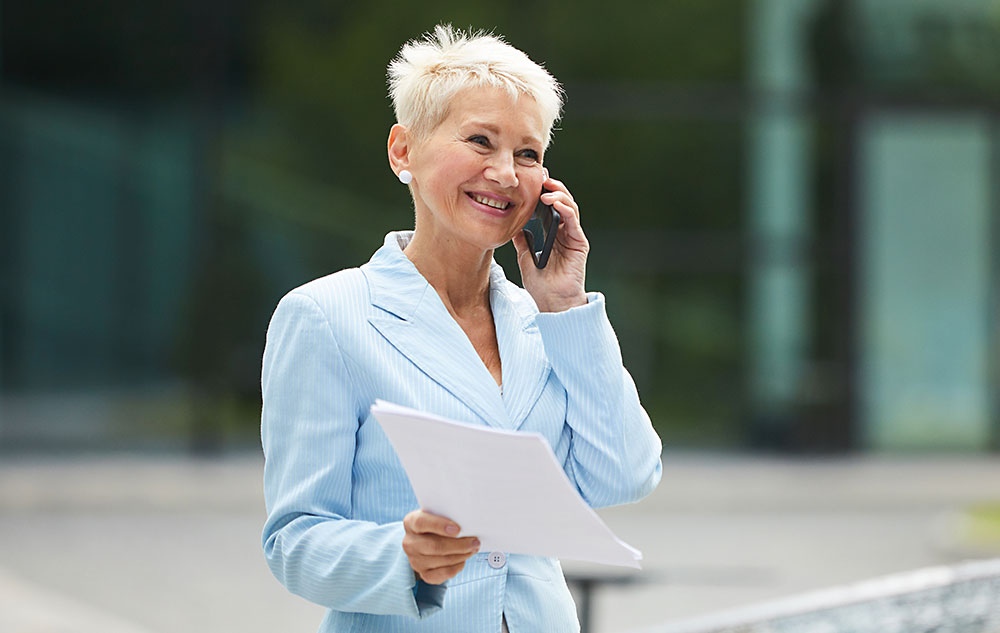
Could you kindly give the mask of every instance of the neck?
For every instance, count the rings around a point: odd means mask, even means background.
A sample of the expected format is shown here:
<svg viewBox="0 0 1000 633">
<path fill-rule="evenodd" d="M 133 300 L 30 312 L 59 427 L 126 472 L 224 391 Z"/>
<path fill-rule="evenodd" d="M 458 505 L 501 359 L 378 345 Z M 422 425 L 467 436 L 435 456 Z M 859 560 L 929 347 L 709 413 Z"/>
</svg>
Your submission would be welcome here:
<svg viewBox="0 0 1000 633">
<path fill-rule="evenodd" d="M 489 281 L 493 250 L 483 251 L 447 236 L 433 237 L 417 229 L 403 252 L 439 295 L 447 309 L 458 319 L 468 316 L 474 317 L 484 309 L 489 310 Z"/>
</svg>

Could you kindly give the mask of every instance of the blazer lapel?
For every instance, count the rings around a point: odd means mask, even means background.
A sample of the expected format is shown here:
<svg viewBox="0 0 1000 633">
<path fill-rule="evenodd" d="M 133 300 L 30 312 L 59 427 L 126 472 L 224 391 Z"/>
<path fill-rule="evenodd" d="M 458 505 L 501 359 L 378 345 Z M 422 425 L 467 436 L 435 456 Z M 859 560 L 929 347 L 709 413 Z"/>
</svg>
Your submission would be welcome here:
<svg viewBox="0 0 1000 633">
<path fill-rule="evenodd" d="M 386 236 L 386 243 L 362 269 L 369 282 L 372 303 L 384 312 L 369 318 L 369 322 L 400 352 L 429 377 L 470 407 L 489 425 L 501 428 L 511 428 L 499 389 L 462 329 L 447 311 L 437 294 L 401 251 L 395 232 Z"/>
<path fill-rule="evenodd" d="M 551 369 L 544 352 L 543 342 L 534 320 L 535 308 L 509 284 L 499 266 L 495 264 L 491 276 L 491 301 L 502 363 L 503 399 L 512 429 L 520 428 L 534 404 L 541 395 Z"/>
</svg>

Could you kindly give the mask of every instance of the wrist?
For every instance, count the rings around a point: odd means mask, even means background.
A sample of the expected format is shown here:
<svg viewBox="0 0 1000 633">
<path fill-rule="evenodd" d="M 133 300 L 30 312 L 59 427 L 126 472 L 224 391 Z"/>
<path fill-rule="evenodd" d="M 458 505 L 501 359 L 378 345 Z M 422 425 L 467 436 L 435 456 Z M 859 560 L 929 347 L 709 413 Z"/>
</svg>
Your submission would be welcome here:
<svg viewBox="0 0 1000 633">
<path fill-rule="evenodd" d="M 580 294 L 575 296 L 566 298 L 557 298 L 537 304 L 539 311 L 545 313 L 551 313 L 562 312 L 569 309 L 586 305 L 588 301 L 586 294 Z"/>
</svg>

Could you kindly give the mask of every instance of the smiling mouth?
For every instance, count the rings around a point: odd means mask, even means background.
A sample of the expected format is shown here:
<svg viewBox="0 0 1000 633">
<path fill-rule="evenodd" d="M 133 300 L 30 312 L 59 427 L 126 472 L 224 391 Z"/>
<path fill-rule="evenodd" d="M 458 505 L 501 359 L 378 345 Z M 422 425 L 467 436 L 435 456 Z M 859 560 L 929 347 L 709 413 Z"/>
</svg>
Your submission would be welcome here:
<svg viewBox="0 0 1000 633">
<path fill-rule="evenodd" d="M 512 206 L 512 203 L 502 201 L 476 194 L 471 193 L 467 193 L 468 196 L 478 203 L 500 210 L 505 210 Z"/>
</svg>

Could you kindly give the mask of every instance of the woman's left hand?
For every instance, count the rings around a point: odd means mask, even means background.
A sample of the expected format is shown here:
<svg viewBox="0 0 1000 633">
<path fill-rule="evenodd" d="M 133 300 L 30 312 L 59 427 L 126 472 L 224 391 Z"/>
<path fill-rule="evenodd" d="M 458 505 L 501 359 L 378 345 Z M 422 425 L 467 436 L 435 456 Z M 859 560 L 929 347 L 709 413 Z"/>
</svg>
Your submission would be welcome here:
<svg viewBox="0 0 1000 633">
<path fill-rule="evenodd" d="M 541 196 L 542 203 L 551 204 L 560 215 L 561 221 L 546 268 L 539 269 L 535 266 L 525 238 L 519 229 L 512 239 L 515 248 L 524 286 L 530 294 L 541 312 L 557 312 L 586 304 L 585 282 L 586 262 L 590 246 L 579 221 L 579 208 L 565 185 L 559 180 L 549 178 L 543 182 L 543 188 L 549 190 Z"/>
</svg>

